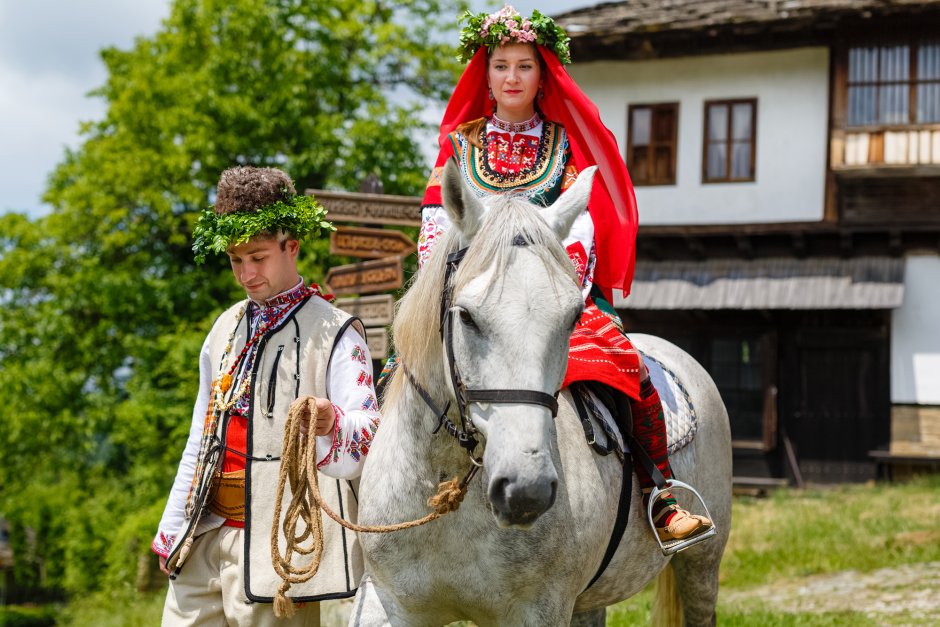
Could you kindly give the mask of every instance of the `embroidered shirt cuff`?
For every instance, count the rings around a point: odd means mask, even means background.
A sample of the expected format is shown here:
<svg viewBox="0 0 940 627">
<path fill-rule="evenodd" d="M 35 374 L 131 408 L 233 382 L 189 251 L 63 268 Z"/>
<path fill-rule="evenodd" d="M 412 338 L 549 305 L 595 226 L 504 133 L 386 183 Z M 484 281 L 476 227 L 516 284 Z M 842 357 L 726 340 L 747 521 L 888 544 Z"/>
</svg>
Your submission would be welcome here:
<svg viewBox="0 0 940 627">
<path fill-rule="evenodd" d="M 160 531 L 152 543 L 151 550 L 158 555 L 162 557 L 167 558 L 169 554 L 176 536 L 169 536 Z"/>
<path fill-rule="evenodd" d="M 342 409 L 333 404 L 334 415 L 335 417 L 332 440 L 330 449 L 320 462 L 319 461 L 316 468 L 321 468 L 338 459 L 339 455 L 340 441 L 340 418 L 343 414 Z M 326 436 L 317 436 L 319 444 L 325 444 Z"/>
</svg>

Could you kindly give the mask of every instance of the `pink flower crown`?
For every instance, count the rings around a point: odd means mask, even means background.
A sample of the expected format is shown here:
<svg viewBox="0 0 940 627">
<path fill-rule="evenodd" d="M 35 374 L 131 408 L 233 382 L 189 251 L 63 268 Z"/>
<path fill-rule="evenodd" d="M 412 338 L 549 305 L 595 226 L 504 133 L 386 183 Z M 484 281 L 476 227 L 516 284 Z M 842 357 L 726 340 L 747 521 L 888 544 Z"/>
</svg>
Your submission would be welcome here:
<svg viewBox="0 0 940 627">
<path fill-rule="evenodd" d="M 543 45 L 554 53 L 562 64 L 570 63 L 569 39 L 563 29 L 554 23 L 553 19 L 534 9 L 531 18 L 522 18 L 515 8 L 507 4 L 500 11 L 490 14 L 483 13 L 473 14 L 469 10 L 460 16 L 460 21 L 468 22 L 460 34 L 460 50 L 457 58 L 467 63 L 480 47 L 485 45 L 490 49 L 510 43 L 530 43 Z"/>
</svg>

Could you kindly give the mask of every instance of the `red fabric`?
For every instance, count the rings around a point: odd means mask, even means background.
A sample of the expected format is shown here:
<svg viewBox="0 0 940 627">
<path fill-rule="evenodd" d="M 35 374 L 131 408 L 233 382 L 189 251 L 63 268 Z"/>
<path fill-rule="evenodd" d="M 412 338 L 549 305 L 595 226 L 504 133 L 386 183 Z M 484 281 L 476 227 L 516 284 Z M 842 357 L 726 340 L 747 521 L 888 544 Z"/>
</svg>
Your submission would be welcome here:
<svg viewBox="0 0 940 627">
<path fill-rule="evenodd" d="M 621 391 L 633 399 L 639 399 L 640 386 L 639 377 L 639 357 L 636 350 L 615 323 L 594 304 L 592 300 L 588 299 L 584 312 L 570 339 L 568 366 L 562 387 L 566 387 L 575 382 L 582 381 L 598 381 Z"/>
<path fill-rule="evenodd" d="M 641 399 L 631 398 L 634 436 L 667 480 L 673 478 L 668 457 L 668 445 L 666 424 L 660 397 L 650 382 L 647 388 L 645 384 L 643 392 L 645 397 Z M 655 484 L 643 465 L 634 460 L 634 467 L 636 471 L 641 489 L 653 488 Z M 663 525 L 668 524 L 671 516 L 661 521 Z"/>
<path fill-rule="evenodd" d="M 227 449 L 225 452 L 222 465 L 222 471 L 228 473 L 246 469 L 246 461 L 244 456 L 232 452 L 232 450 L 240 452 L 244 454 L 247 450 L 247 430 L 248 422 L 246 417 L 240 415 L 230 414 L 228 425 L 226 429 L 226 445 Z"/>
<path fill-rule="evenodd" d="M 222 465 L 222 471 L 228 473 L 246 469 L 246 461 L 244 456 L 235 454 L 230 449 L 242 452 L 247 451 L 247 430 L 248 422 L 246 417 L 240 415 L 232 414 L 229 418 L 228 425 L 226 429 L 226 443 L 227 449 L 224 455 Z M 244 528 L 244 522 L 230 519 L 226 519 L 222 525 L 237 528 Z"/>
<path fill-rule="evenodd" d="M 598 169 L 589 206 L 595 228 L 596 262 L 594 280 L 610 302 L 614 303 L 613 290 L 620 289 L 625 296 L 629 293 L 635 266 L 635 244 L 638 222 L 637 208 L 631 181 L 613 135 L 602 123 L 597 108 L 578 87 L 554 54 L 539 44 L 538 49 L 545 63 L 542 87 L 544 98 L 537 103 L 546 118 L 560 124 L 566 129 L 575 166 L 579 171 L 596 164 Z M 441 167 L 453 152 L 447 136 L 461 124 L 492 114 L 492 105 L 489 100 L 486 76 L 487 64 L 486 49 L 485 45 L 477 51 L 460 78 L 446 109 L 440 128 L 439 142 L 442 150 L 434 167 Z"/>
</svg>

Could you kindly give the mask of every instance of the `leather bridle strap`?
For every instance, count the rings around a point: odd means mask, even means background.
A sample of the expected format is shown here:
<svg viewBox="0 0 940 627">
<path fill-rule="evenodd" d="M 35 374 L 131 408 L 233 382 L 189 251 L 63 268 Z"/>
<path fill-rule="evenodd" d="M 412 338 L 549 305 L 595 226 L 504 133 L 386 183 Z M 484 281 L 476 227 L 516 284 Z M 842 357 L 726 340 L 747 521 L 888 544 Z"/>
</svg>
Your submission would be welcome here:
<svg viewBox="0 0 940 627">
<path fill-rule="evenodd" d="M 558 404 L 556 396 L 537 391 L 514 389 L 487 389 L 477 390 L 467 389 L 465 393 L 467 403 L 519 403 L 544 406 L 550 410 L 553 418 L 557 417 L 558 409 Z"/>
</svg>

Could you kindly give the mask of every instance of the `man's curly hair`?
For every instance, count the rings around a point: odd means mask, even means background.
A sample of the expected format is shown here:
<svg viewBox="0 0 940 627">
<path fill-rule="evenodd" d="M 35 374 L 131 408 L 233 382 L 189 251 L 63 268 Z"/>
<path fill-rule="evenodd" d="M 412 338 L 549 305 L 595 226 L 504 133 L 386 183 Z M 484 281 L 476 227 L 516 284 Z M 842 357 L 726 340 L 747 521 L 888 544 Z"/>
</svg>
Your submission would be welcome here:
<svg viewBox="0 0 940 627">
<path fill-rule="evenodd" d="M 225 170 L 221 175 L 217 189 L 217 196 L 214 209 L 218 216 L 236 212 L 253 212 L 279 201 L 288 202 L 296 195 L 296 190 L 289 176 L 282 171 L 274 168 L 266 168 L 251 166 L 238 166 Z"/>
</svg>

